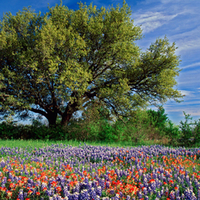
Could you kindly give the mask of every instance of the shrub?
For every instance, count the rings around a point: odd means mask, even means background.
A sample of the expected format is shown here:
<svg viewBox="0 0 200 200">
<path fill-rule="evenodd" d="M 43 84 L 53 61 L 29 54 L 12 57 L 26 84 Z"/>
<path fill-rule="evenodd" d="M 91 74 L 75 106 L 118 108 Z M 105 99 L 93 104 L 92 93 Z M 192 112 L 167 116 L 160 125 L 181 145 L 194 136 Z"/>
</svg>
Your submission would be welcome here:
<svg viewBox="0 0 200 200">
<path fill-rule="evenodd" d="M 174 125 L 170 120 L 169 120 L 164 130 L 165 134 L 168 138 L 169 140 L 169 144 L 173 146 L 179 146 L 179 142 L 178 142 L 180 138 L 181 134 L 181 131 L 179 130 L 179 126 Z"/>
<path fill-rule="evenodd" d="M 9 123 L 4 121 L 4 123 L 3 121 L 0 125 L 0 138 L 3 139 L 14 139 L 18 137 L 20 136 L 18 135 L 20 135 L 18 130 L 16 126 L 15 127 L 13 123 L 15 122 L 9 122 Z"/>
<path fill-rule="evenodd" d="M 167 114 L 163 114 L 165 113 L 165 109 L 161 106 L 162 107 L 159 107 L 158 111 L 150 110 L 152 109 L 148 110 L 147 109 L 147 113 L 150 119 L 150 124 L 153 125 L 153 126 L 158 128 L 161 132 L 161 133 L 165 133 L 163 131 L 165 130 L 166 124 L 168 119 Z"/>
<path fill-rule="evenodd" d="M 192 116 L 191 118 L 190 115 L 185 113 L 184 111 L 183 111 L 185 118 L 185 122 L 181 122 L 183 121 L 179 122 L 182 124 L 180 125 L 181 131 L 182 133 L 180 138 L 179 141 L 179 142 L 181 146 L 190 147 L 194 145 L 195 141 L 193 140 L 192 139 L 194 131 L 192 131 L 192 129 L 191 125 L 194 125 L 194 123 L 190 122 L 189 124 L 188 120 L 192 120 Z"/>
</svg>

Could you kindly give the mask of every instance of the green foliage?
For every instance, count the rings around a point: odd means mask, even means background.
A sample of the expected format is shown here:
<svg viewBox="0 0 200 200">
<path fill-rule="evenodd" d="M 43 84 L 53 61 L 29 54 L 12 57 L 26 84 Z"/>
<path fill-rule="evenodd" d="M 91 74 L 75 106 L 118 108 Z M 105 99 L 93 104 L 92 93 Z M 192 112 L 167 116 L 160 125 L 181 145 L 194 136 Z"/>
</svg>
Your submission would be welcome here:
<svg viewBox="0 0 200 200">
<path fill-rule="evenodd" d="M 97 122 L 90 122 L 92 123 L 88 124 L 89 125 L 88 130 L 88 141 L 98 141 L 100 129 L 99 124 L 99 122 L 95 123 Z"/>
<path fill-rule="evenodd" d="M 165 134 L 169 139 L 170 140 L 169 144 L 175 146 L 179 146 L 179 144 L 178 140 L 179 140 L 181 135 L 181 131 L 179 130 L 179 126 L 175 126 L 169 119 L 168 123 L 164 129 Z"/>
<path fill-rule="evenodd" d="M 33 120 L 33 125 L 21 125 L 13 126 L 13 123 L 9 123 L 4 122 L 0 124 L 1 135 L 0 136 L 3 139 L 22 139 L 26 140 L 30 139 L 37 140 L 37 139 L 42 140 L 47 140 L 45 139 L 52 140 L 65 140 L 66 138 L 66 133 L 63 129 L 61 125 L 53 126 L 55 127 L 48 128 L 36 120 Z"/>
<path fill-rule="evenodd" d="M 115 133 L 117 133 L 118 139 L 118 141 L 127 142 L 125 141 L 130 141 L 137 144 L 141 142 L 142 140 L 152 136 L 152 127 L 150 126 L 150 122 L 147 115 L 146 111 L 145 111 L 141 109 L 136 109 L 138 110 L 134 111 L 134 116 L 129 118 L 129 119 L 126 117 L 123 118 L 123 122 L 124 120 L 125 124 L 120 120 L 117 120 L 114 125 L 113 123 L 113 128 L 115 129 Z"/>
<path fill-rule="evenodd" d="M 100 141 L 111 142 L 116 142 L 118 138 L 117 134 L 116 136 L 115 133 L 115 129 L 106 121 L 104 121 L 101 127 L 101 130 L 99 134 L 98 133 L 98 138 Z"/>
<path fill-rule="evenodd" d="M 16 111 L 30 110 L 47 118 L 50 125 L 56 124 L 57 116 L 60 115 L 62 119 L 62 125 L 67 125 L 74 112 L 85 108 L 84 104 L 95 97 L 99 99 L 105 110 L 112 107 L 112 113 L 120 119 L 133 113 L 133 110 L 138 107 L 144 108 L 151 102 L 166 102 L 168 98 L 172 98 L 177 101 L 182 97 L 181 93 L 173 89 L 176 84 L 175 77 L 179 75 L 179 58 L 175 53 L 176 48 L 175 43 L 170 44 L 167 38 L 159 39 L 152 43 L 146 52 L 141 52 L 135 41 L 142 38 L 142 30 L 139 26 L 135 26 L 131 17 L 131 11 L 125 1 L 123 1 L 123 6 L 109 9 L 102 8 L 97 10 L 91 3 L 88 7 L 80 2 L 79 6 L 79 10 L 73 11 L 62 5 L 57 5 L 53 8 L 49 8 L 49 12 L 42 16 L 24 7 L 23 12 L 18 12 L 15 16 L 7 13 L 0 22 L 1 27 L 0 36 L 0 111 L 4 111 L 11 110 L 13 115 Z M 38 108 L 33 108 L 29 105 L 34 105 Z M 135 93 L 130 95 L 131 90 Z M 65 102 L 68 106 L 63 106 Z"/>
<path fill-rule="evenodd" d="M 186 121 L 181 123 L 180 128 L 176 126 L 169 120 L 165 123 L 165 127 L 163 128 L 162 132 L 157 129 L 151 124 L 153 119 L 149 116 L 147 111 L 139 109 L 135 112 L 134 117 L 129 119 L 125 117 L 123 118 L 125 125 L 121 120 L 117 120 L 114 124 L 109 124 L 107 119 L 99 116 L 98 114 L 94 115 L 98 109 L 98 105 L 96 109 L 88 108 L 87 112 L 90 113 L 90 116 L 87 115 L 86 119 L 82 120 L 70 120 L 71 124 L 64 129 L 61 125 L 51 126 L 50 128 L 43 125 L 37 120 L 33 120 L 33 124 L 24 126 L 20 125 L 17 126 L 12 123 L 14 122 L 4 122 L 0 124 L 1 139 L 15 139 L 53 141 L 66 140 L 70 141 L 74 141 L 114 143 L 120 143 L 124 144 L 128 142 L 134 145 L 149 145 L 158 144 L 177 147 L 178 146 L 192 147 L 200 145 L 200 120 L 193 123 L 189 123 L 188 120 L 192 118 L 185 114 Z"/>
<path fill-rule="evenodd" d="M 11 122 L 12 123 L 2 122 L 0 125 L 0 138 L 3 139 L 15 139 L 15 137 L 19 137 L 19 131 L 16 126 L 13 126 L 15 125 Z"/>
<path fill-rule="evenodd" d="M 194 129 L 193 130 L 193 138 L 196 143 L 196 144 L 200 144 L 200 118 L 199 121 L 195 121 L 194 125 L 195 125 Z"/>
<path fill-rule="evenodd" d="M 147 111 L 149 117 L 151 121 L 151 124 L 156 127 L 161 131 L 165 129 L 165 126 L 168 119 L 167 114 L 163 114 L 165 113 L 165 109 L 163 107 L 159 107 L 158 111 L 151 110 L 151 109 Z"/>
<path fill-rule="evenodd" d="M 200 122 L 195 121 L 195 123 L 189 122 L 189 120 L 192 120 L 192 116 L 191 118 L 189 114 L 187 114 L 183 111 L 185 118 L 185 122 L 181 121 L 180 124 L 181 122 L 180 128 L 182 133 L 180 138 L 179 141 L 181 146 L 190 147 L 200 143 Z M 195 125 L 197 125 L 194 128 L 190 126 Z"/>
<path fill-rule="evenodd" d="M 85 133 L 83 134 L 84 131 L 82 126 L 80 125 L 82 124 L 76 124 L 78 123 L 74 121 L 72 122 L 71 122 L 69 126 L 68 126 L 64 129 L 67 133 L 67 139 L 68 141 L 71 140 L 86 141 L 85 134 Z"/>
</svg>

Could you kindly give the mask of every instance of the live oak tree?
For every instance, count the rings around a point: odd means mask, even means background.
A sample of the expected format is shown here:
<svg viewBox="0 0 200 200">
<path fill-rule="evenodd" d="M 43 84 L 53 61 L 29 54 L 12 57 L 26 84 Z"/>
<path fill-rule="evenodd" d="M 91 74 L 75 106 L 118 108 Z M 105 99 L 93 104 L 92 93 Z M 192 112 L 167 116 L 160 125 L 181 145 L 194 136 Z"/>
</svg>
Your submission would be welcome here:
<svg viewBox="0 0 200 200">
<path fill-rule="evenodd" d="M 55 125 L 58 115 L 62 118 L 61 125 L 67 125 L 73 114 L 78 110 L 82 110 L 87 106 L 92 104 L 92 100 L 96 97 L 106 107 L 111 109 L 113 114 L 120 119 L 124 116 L 132 116 L 135 108 L 144 107 L 150 104 L 165 103 L 170 97 L 179 103 L 182 96 L 180 92 L 173 88 L 176 84 L 175 77 L 179 75 L 179 58 L 175 53 L 176 48 L 174 43 L 170 45 L 167 38 L 161 39 L 157 39 L 149 48 L 146 52 L 142 52 L 134 42 L 142 38 L 142 32 L 140 26 L 133 26 L 133 20 L 130 19 L 131 12 L 124 0 L 122 8 L 112 8 L 107 10 L 103 7 L 97 10 L 91 3 L 89 7 L 80 3 L 79 10 L 73 11 L 62 5 L 62 0 L 61 5 L 57 5 L 47 13 L 42 16 L 40 11 L 39 15 L 25 8 L 23 12 L 18 12 L 15 17 L 10 13 L 5 15 L 0 23 L 0 101 L 1 111 L 9 111 L 13 113 L 19 111 L 28 110 L 46 117 L 50 125 Z M 37 106 L 34 109 L 31 105 Z"/>
</svg>

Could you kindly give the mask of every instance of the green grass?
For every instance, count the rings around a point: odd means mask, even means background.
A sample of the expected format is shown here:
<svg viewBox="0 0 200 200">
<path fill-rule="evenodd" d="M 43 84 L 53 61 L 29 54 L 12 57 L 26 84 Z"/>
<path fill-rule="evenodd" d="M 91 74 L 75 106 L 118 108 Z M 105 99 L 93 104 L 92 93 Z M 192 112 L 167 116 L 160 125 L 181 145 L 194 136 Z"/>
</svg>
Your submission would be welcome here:
<svg viewBox="0 0 200 200">
<path fill-rule="evenodd" d="M 14 148 L 18 147 L 19 148 L 26 148 L 33 147 L 39 149 L 39 148 L 43 148 L 49 146 L 53 145 L 51 144 L 56 144 L 60 145 L 60 144 L 68 146 L 68 145 L 71 146 L 77 147 L 81 145 L 82 146 L 85 144 L 93 146 L 100 146 L 119 147 L 132 147 L 145 146 L 156 145 L 154 141 L 153 140 L 149 141 L 145 141 L 135 144 L 134 144 L 130 142 L 117 142 L 113 143 L 101 142 L 92 142 L 74 141 L 73 140 L 67 141 L 56 141 L 32 140 L 24 140 L 20 139 L 22 140 L 0 140 L 0 148 L 3 147 Z M 172 146 L 164 145 L 163 146 L 174 148 Z"/>
<path fill-rule="evenodd" d="M 8 147 L 12 148 L 19 147 L 23 148 L 30 147 L 41 148 L 45 147 L 50 146 L 53 144 L 59 144 L 75 146 L 79 146 L 81 142 L 81 146 L 85 143 L 85 144 L 95 146 L 102 146 L 119 147 L 135 147 L 136 145 L 134 146 L 130 144 L 132 143 L 124 142 L 112 143 L 100 142 L 84 142 L 69 140 L 71 141 L 52 141 L 34 140 L 0 140 L 0 148 L 3 147 Z M 153 146 L 153 142 L 152 140 L 152 144 Z M 139 146 L 138 144 L 137 146 Z"/>
</svg>

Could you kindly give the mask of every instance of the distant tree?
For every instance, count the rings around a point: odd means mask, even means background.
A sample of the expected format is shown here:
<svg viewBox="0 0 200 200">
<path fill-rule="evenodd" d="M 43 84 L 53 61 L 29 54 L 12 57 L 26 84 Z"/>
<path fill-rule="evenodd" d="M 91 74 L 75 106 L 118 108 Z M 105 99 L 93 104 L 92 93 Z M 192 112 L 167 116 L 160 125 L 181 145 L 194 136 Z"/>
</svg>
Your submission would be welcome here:
<svg viewBox="0 0 200 200">
<path fill-rule="evenodd" d="M 95 97 L 107 107 L 111 109 L 112 114 L 121 119 L 125 116 L 132 116 L 133 110 L 137 107 L 144 107 L 150 104 L 156 105 L 156 102 L 166 102 L 168 98 L 172 98 L 176 101 L 181 102 L 177 99 L 182 97 L 181 93 L 173 88 L 176 83 L 175 78 L 179 73 L 179 57 L 175 55 L 176 46 L 174 42 L 171 46 L 166 37 L 163 39 L 157 39 L 146 52 L 141 52 L 139 47 L 133 42 L 142 38 L 142 32 L 140 27 L 133 25 L 133 20 L 130 20 L 131 10 L 124 1 L 121 10 L 118 5 L 116 9 L 107 10 L 103 7 L 97 10 L 91 3 L 89 7 L 80 3 L 79 10 L 73 11 L 62 5 L 62 0 L 60 6 L 56 5 L 53 10 L 48 7 L 50 11 L 43 16 L 37 15 L 24 7 L 25 12 L 18 12 L 16 16 L 7 13 L 0 24 L 0 74 L 1 86 L 0 90 L 1 100 L 0 105 L 2 111 L 9 111 L 16 112 L 28 110 L 41 115 L 47 118 L 50 126 L 55 125 L 58 114 L 62 118 L 61 125 L 67 125 L 73 114 L 79 110 L 83 110 L 87 105 L 91 104 L 91 100 Z M 37 106 L 33 109 L 31 105 Z"/>
</svg>

